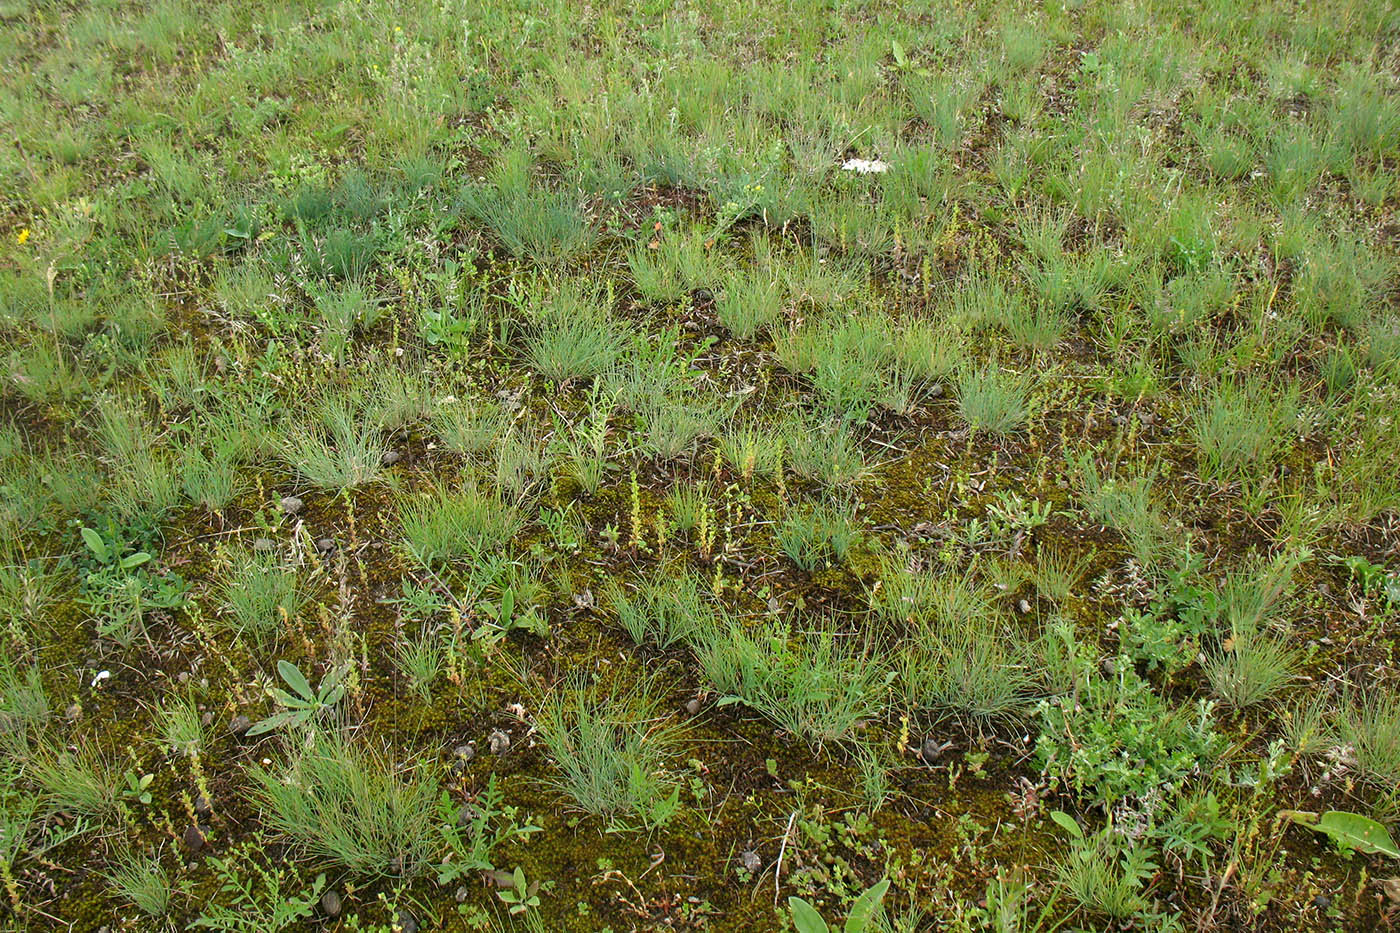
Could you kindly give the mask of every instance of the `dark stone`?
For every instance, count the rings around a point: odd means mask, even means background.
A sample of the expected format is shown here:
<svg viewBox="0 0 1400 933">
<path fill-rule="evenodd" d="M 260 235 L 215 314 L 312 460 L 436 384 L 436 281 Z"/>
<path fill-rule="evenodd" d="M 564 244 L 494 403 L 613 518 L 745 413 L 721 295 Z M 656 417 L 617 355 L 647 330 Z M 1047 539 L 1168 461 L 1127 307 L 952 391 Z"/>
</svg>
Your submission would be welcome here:
<svg viewBox="0 0 1400 933">
<path fill-rule="evenodd" d="M 205 829 L 195 824 L 189 824 L 186 828 L 182 836 L 183 842 L 187 849 L 192 853 L 197 853 L 205 846 L 206 842 Z"/>
<path fill-rule="evenodd" d="M 319 902 L 322 910 L 328 917 L 335 918 L 341 914 L 343 907 L 340 896 L 334 891 L 326 891 Z"/>
<path fill-rule="evenodd" d="M 1328 909 L 1331 905 L 1331 899 L 1325 895 L 1319 894 L 1313 898 L 1313 904 L 1320 909 Z"/>
<path fill-rule="evenodd" d="M 212 812 L 212 806 L 209 800 L 201 794 L 194 802 L 193 808 L 195 813 L 201 816 L 206 816 Z"/>
<path fill-rule="evenodd" d="M 414 917 L 410 914 L 400 914 L 395 920 L 395 929 L 400 933 L 418 933 L 419 927 L 418 923 Z"/>
<path fill-rule="evenodd" d="M 237 736 L 244 736 L 251 727 L 252 721 L 245 715 L 239 714 L 232 718 L 229 725 L 230 732 Z"/>
<path fill-rule="evenodd" d="M 918 753 L 925 763 L 931 765 L 937 762 L 952 745 L 948 742 L 940 742 L 933 735 L 925 738 Z"/>
<path fill-rule="evenodd" d="M 317 550 L 323 554 L 328 554 L 335 550 L 336 546 L 334 539 L 327 537 L 316 540 L 315 544 Z"/>
<path fill-rule="evenodd" d="M 384 451 L 381 457 L 381 465 L 386 467 L 391 466 L 398 462 L 402 459 L 402 454 L 398 451 L 394 450 Z"/>
<path fill-rule="evenodd" d="M 294 496 L 286 496 L 280 502 L 280 506 L 283 511 L 290 515 L 295 515 L 302 511 L 304 507 L 304 503 L 302 499 Z"/>
</svg>

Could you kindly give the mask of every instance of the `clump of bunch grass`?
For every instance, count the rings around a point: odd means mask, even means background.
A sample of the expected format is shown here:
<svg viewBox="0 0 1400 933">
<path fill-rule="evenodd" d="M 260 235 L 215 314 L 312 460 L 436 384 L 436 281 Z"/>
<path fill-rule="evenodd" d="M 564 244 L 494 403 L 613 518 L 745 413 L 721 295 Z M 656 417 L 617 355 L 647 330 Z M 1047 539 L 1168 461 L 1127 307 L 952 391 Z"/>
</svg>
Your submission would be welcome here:
<svg viewBox="0 0 1400 933">
<path fill-rule="evenodd" d="M 723 696 L 725 703 L 742 702 L 792 733 L 817 744 L 850 740 L 860 723 L 878 714 L 885 704 L 890 675 L 871 651 L 872 647 L 826 629 L 798 636 L 775 624 L 750 631 L 731 619 L 696 634 L 695 651 L 702 670 Z"/>
<path fill-rule="evenodd" d="M 846 487 L 856 484 L 868 474 L 869 469 L 859 444 L 845 420 L 798 417 L 784 424 L 781 429 L 781 436 L 786 452 L 786 465 L 799 477 L 829 486 Z"/>
<path fill-rule="evenodd" d="M 808 508 L 790 508 L 775 530 L 775 538 L 780 548 L 802 570 L 809 572 L 821 569 L 832 561 L 843 563 L 861 536 L 848 508 L 843 509 L 834 503 L 823 502 Z"/>
<path fill-rule="evenodd" d="M 1009 626 L 999 624 L 989 608 L 979 610 L 971 620 L 952 614 L 923 621 L 899 658 L 900 681 L 907 701 L 914 708 L 952 711 L 982 721 L 1014 715 L 1023 711 L 1032 696 L 1035 683 L 1031 651 L 1021 635 Z"/>
<path fill-rule="evenodd" d="M 597 230 L 580 208 L 578 197 L 568 192 L 547 189 L 535 176 L 532 158 L 525 149 L 515 149 L 505 154 L 484 183 L 469 186 L 461 195 L 460 207 L 467 216 L 485 225 L 514 256 L 529 258 L 542 265 L 558 265 L 588 250 L 597 239 Z"/>
<path fill-rule="evenodd" d="M 710 623 L 714 611 L 705 598 L 701 581 L 693 573 L 683 572 L 678 575 L 659 573 L 641 581 L 634 590 L 629 591 L 616 581 L 610 581 L 607 591 L 608 601 L 622 626 L 637 645 L 651 643 L 664 648 L 689 639 L 697 630 Z"/>
<path fill-rule="evenodd" d="M 1349 693 L 1343 697 L 1335 724 L 1336 736 L 1351 749 L 1359 771 L 1365 780 L 1380 787 L 1393 789 L 1400 780 L 1400 696 L 1391 689 L 1374 689 L 1361 696 Z"/>
<path fill-rule="evenodd" d="M 1007 436 L 1020 429 L 1028 419 L 1030 412 L 1031 381 L 1028 377 L 992 363 L 981 369 L 965 369 L 957 380 L 957 398 L 960 415 L 971 428 L 999 436 Z"/>
<path fill-rule="evenodd" d="M 169 911 L 175 890 L 174 884 L 158 858 L 153 855 L 141 855 L 127 852 L 118 856 L 113 867 L 106 872 L 106 878 L 116 892 L 148 916 L 155 917 L 163 916 Z"/>
<path fill-rule="evenodd" d="M 300 476 L 317 488 L 340 489 L 362 485 L 376 479 L 382 468 L 383 440 L 379 427 L 369 418 L 354 398 L 338 395 L 327 398 L 313 411 L 311 422 L 297 421 L 287 430 L 283 442 L 283 457 Z"/>
<path fill-rule="evenodd" d="M 782 316 L 784 292 L 780 282 L 769 276 L 740 272 L 729 274 L 716 305 L 716 312 L 720 323 L 735 337 L 741 340 L 749 340 L 778 321 Z"/>
<path fill-rule="evenodd" d="M 422 497 L 403 500 L 400 507 L 404 547 L 409 556 L 426 568 L 459 558 L 497 550 L 513 538 L 524 522 L 520 512 L 497 497 L 469 488 L 461 493 L 451 493 L 441 488 Z"/>
<path fill-rule="evenodd" d="M 609 369 L 620 355 L 626 342 L 626 332 L 598 296 L 590 296 L 575 286 L 563 289 L 541 309 L 525 341 L 525 358 L 532 368 L 557 383 L 597 376 Z"/>
<path fill-rule="evenodd" d="M 624 820 L 634 820 L 649 828 L 661 823 L 675 806 L 674 780 L 666 770 L 666 761 L 681 750 L 683 728 L 665 721 L 659 713 L 660 702 L 644 688 L 605 694 L 595 685 L 584 686 L 576 681 L 544 697 L 535 718 L 536 731 L 561 774 L 547 783 L 570 796 L 580 809 L 620 826 Z"/>
<path fill-rule="evenodd" d="M 230 571 L 220 590 L 222 606 L 240 636 L 251 636 L 259 645 L 266 646 L 274 640 L 286 624 L 295 618 L 308 599 L 295 569 L 282 562 L 276 555 L 238 550 L 230 555 Z"/>
<path fill-rule="evenodd" d="M 349 737 L 338 732 L 316 730 L 305 737 L 305 745 L 291 752 L 289 760 L 275 771 L 258 766 L 249 771 L 254 784 L 254 796 L 267 824 L 313 854 L 362 875 L 411 877 L 426 867 L 436 851 L 436 833 L 433 823 L 440 786 L 424 765 L 401 769 L 379 754 L 358 747 Z"/>
<path fill-rule="evenodd" d="M 1200 450 L 1202 477 L 1209 480 L 1259 479 L 1288 445 L 1297 411 L 1298 389 L 1273 386 L 1261 379 L 1243 382 L 1225 381 L 1201 404 L 1194 425 L 1194 436 Z"/>
</svg>

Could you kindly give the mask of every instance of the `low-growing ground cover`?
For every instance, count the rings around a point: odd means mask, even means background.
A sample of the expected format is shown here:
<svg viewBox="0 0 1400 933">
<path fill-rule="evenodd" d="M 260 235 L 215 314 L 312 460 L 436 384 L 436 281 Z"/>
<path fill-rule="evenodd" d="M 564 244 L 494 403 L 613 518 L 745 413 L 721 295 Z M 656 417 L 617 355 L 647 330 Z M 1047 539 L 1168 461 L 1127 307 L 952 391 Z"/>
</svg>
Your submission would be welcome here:
<svg viewBox="0 0 1400 933">
<path fill-rule="evenodd" d="M 1400 292 L 1400 15 L 1386 3 L 779 3 L 143 2 L 0 2 L 0 377 L 0 924 L 12 930 L 738 930 L 1381 929 L 1400 915 L 1400 575 Z"/>
</svg>

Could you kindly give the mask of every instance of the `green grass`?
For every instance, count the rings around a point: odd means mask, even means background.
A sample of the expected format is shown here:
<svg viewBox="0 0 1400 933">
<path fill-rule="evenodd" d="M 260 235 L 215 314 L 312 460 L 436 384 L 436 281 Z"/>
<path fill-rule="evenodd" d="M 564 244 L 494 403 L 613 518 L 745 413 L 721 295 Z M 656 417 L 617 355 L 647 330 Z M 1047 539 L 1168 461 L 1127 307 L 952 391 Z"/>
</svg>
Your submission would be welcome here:
<svg viewBox="0 0 1400 933">
<path fill-rule="evenodd" d="M 883 707 L 888 678 L 868 647 L 826 631 L 799 638 L 775 627 L 748 632 L 733 621 L 727 626 L 720 622 L 695 634 L 699 666 L 721 695 L 752 708 L 795 735 L 816 743 L 840 742 L 852 738 L 858 725 Z"/>
<path fill-rule="evenodd" d="M 1384 2 L 907 3 L 510 4 L 372 0 L 305 4 L 70 1 L 5 5 L 0 28 L 0 466 L 0 898 L 12 927 L 273 929 L 435 927 L 454 933 L 502 922 L 568 933 L 664 924 L 776 933 L 795 895 L 835 918 L 888 873 L 885 929 L 1373 929 L 1385 925 L 1381 857 L 1306 845 L 1281 810 L 1349 809 L 1396 827 L 1394 725 L 1400 371 L 1396 13 Z M 247 735 L 243 722 L 327 704 L 312 685 L 342 671 L 339 733 Z"/>
<path fill-rule="evenodd" d="M 641 825 L 657 825 L 666 811 L 666 801 L 675 780 L 667 774 L 668 759 L 678 751 L 683 737 L 679 727 L 659 714 L 658 703 L 641 690 L 603 696 L 595 689 L 575 685 L 559 689 L 543 697 L 534 722 L 540 738 L 560 775 L 548 782 L 569 796 L 579 809 L 614 824 L 632 822 Z"/>
<path fill-rule="evenodd" d="M 289 748 L 286 763 L 274 769 L 255 767 L 250 772 L 255 798 L 265 810 L 267 824 L 309 852 L 359 874 L 409 877 L 426 869 L 433 852 L 434 829 L 432 821 L 439 788 L 424 764 L 407 769 L 337 733 L 313 732 L 302 748 Z"/>
</svg>

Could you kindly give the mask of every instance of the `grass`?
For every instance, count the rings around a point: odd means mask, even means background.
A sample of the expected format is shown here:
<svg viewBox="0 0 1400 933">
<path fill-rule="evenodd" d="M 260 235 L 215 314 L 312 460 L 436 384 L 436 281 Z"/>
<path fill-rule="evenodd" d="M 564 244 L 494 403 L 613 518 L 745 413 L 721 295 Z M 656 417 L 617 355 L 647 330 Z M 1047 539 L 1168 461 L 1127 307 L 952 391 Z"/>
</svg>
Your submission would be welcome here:
<svg viewBox="0 0 1400 933">
<path fill-rule="evenodd" d="M 230 555 L 230 568 L 227 579 L 221 589 L 221 601 L 232 627 L 240 637 L 247 637 L 262 645 L 271 644 L 295 619 L 307 601 L 307 596 L 295 570 L 281 562 L 276 556 L 251 552 L 239 552 Z"/>
<path fill-rule="evenodd" d="M 960 375 L 957 382 L 957 398 L 960 416 L 971 428 L 999 436 L 1006 436 L 1021 428 L 1030 414 L 1030 382 L 1026 377 L 993 365 L 977 370 L 968 370 Z"/>
<path fill-rule="evenodd" d="M 366 750 L 336 732 L 314 732 L 303 749 L 289 749 L 287 762 L 275 770 L 255 766 L 250 772 L 255 798 L 265 810 L 267 824 L 316 856 L 359 874 L 410 877 L 427 868 L 432 852 L 434 833 L 432 821 L 439 788 L 425 765 L 403 770 L 381 755 Z"/>
<path fill-rule="evenodd" d="M 635 589 L 629 590 L 614 580 L 609 583 L 607 600 L 619 623 L 637 645 L 652 644 L 665 648 L 688 640 L 711 621 L 713 611 L 704 597 L 701 581 L 692 574 L 683 573 L 678 576 L 661 575 L 641 581 Z"/>
<path fill-rule="evenodd" d="M 749 632 L 732 622 L 727 627 L 720 621 L 695 636 L 698 661 L 707 678 L 725 698 L 733 698 L 767 717 L 789 732 L 815 743 L 841 742 L 852 738 L 858 725 L 882 709 L 888 677 L 864 646 L 826 631 L 798 638 L 776 627 Z"/>
<path fill-rule="evenodd" d="M 660 823 L 673 782 L 665 767 L 682 742 L 680 727 L 666 722 L 659 714 L 658 703 L 643 690 L 604 695 L 593 689 L 575 684 L 544 696 L 534 722 L 540 738 L 560 774 L 548 783 L 568 795 L 579 809 L 614 824 L 632 820 L 641 826 Z"/>
<path fill-rule="evenodd" d="M 490 495 L 471 490 L 456 494 L 438 490 L 422 497 L 405 500 L 400 507 L 404 551 L 422 566 L 433 566 L 449 561 L 495 551 L 509 542 L 521 527 L 522 519 L 515 508 Z"/>
<path fill-rule="evenodd" d="M 0 895 L 13 927 L 291 929 L 324 921 L 351 929 L 509 925 L 571 933 L 671 924 L 770 933 L 790 926 L 789 896 L 837 919 L 889 869 L 888 913 L 871 928 L 1373 929 L 1385 926 L 1384 857 L 1314 848 L 1278 810 L 1348 809 L 1396 828 L 1394 726 L 1400 371 L 1396 15 L 1379 3 L 1002 3 L 534 5 L 442 2 L 113 4 L 7 4 L 0 30 L 0 337 Z M 316 692 L 333 670 L 340 732 L 243 730 L 270 715 L 333 705 Z"/>
<path fill-rule="evenodd" d="M 117 858 L 115 866 L 106 876 L 114 891 L 150 917 L 161 917 L 168 913 L 175 892 L 170 877 L 161 864 L 159 859 L 153 856 L 141 856 L 128 853 Z"/>
<path fill-rule="evenodd" d="M 335 490 L 365 485 L 379 476 L 383 451 L 382 433 L 359 404 L 349 397 L 329 396 L 316 407 L 310 424 L 297 424 L 288 431 L 283 440 L 283 455 L 288 465 L 303 479 L 315 487 Z"/>
<path fill-rule="evenodd" d="M 531 367 L 545 377 L 560 383 L 571 380 L 592 378 L 603 373 L 616 361 L 624 345 L 624 331 L 605 308 L 599 305 L 600 297 L 566 290 L 556 297 L 539 312 L 538 320 L 525 342 L 525 357 Z"/>
</svg>

